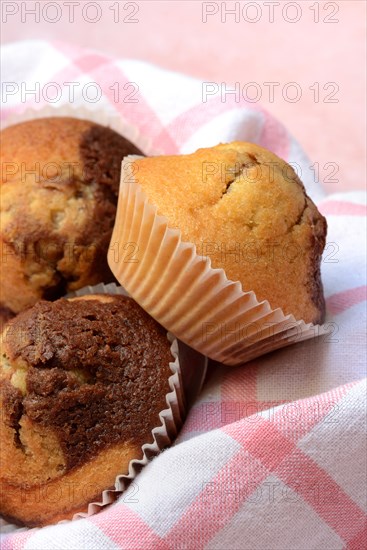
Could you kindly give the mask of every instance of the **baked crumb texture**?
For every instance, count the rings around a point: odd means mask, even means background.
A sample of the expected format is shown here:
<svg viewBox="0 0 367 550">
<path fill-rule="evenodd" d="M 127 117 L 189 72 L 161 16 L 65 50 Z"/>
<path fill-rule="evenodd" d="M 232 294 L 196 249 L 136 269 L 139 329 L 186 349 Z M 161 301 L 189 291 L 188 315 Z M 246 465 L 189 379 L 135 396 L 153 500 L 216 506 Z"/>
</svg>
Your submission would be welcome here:
<svg viewBox="0 0 367 550">
<path fill-rule="evenodd" d="M 88 299 L 69 300 L 63 299 L 53 302 L 40 301 L 33 307 L 21 313 L 7 325 L 2 335 L 2 351 L 0 373 L 0 403 L 1 411 L 0 434 L 0 478 L 1 488 L 0 513 L 6 517 L 30 526 L 52 523 L 60 519 L 69 518 L 77 511 L 86 511 L 88 503 L 99 497 L 103 490 L 113 486 L 117 475 L 127 473 L 130 459 L 142 457 L 141 446 L 152 441 L 151 429 L 160 425 L 159 412 L 166 408 L 165 396 L 169 391 L 168 379 L 171 374 L 169 363 L 172 359 L 166 332 L 131 299 L 121 296 L 114 296 L 107 300 L 105 296 L 88 296 Z"/>
<path fill-rule="evenodd" d="M 113 276 L 107 265 L 106 257 L 115 217 L 120 175 L 121 160 L 128 154 L 142 154 L 135 146 L 112 130 L 87 121 L 64 117 L 35 120 L 11 126 L 1 132 L 1 220 L 0 230 L 1 266 L 0 307 L 18 312 L 41 299 L 54 299 L 89 284 L 113 281 Z"/>
<path fill-rule="evenodd" d="M 325 306 L 320 271 L 321 254 L 324 248 L 327 228 L 326 220 L 306 193 L 303 184 L 291 166 L 277 156 L 257 145 L 243 142 L 235 142 L 201 150 L 189 155 L 142 158 L 134 161 L 134 176 L 151 203 L 158 207 L 158 214 L 165 216 L 171 228 L 180 229 L 182 240 L 194 243 L 198 254 L 209 257 L 214 268 L 223 268 L 229 280 L 241 282 L 244 291 L 254 291 L 259 301 L 268 300 L 273 309 L 280 307 L 283 311 L 307 322 L 320 323 L 324 318 Z"/>
</svg>

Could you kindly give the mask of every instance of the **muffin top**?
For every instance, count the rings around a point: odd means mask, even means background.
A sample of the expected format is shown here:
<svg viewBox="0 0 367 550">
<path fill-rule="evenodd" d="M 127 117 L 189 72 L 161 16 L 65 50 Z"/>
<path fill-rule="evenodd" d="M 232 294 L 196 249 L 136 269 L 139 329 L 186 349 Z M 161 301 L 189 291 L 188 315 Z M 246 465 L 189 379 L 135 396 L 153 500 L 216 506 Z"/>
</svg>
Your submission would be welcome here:
<svg viewBox="0 0 367 550">
<path fill-rule="evenodd" d="M 1 134 L 1 221 L 0 229 L 2 262 L 5 280 L 1 298 L 2 306 L 17 312 L 41 298 L 52 299 L 62 296 L 66 291 L 78 289 L 85 285 L 111 281 L 113 277 L 107 265 L 106 256 L 115 216 L 120 177 L 121 161 L 125 155 L 141 153 L 134 145 L 111 129 L 88 121 L 65 117 L 53 117 L 33 120 L 5 128 Z M 19 291 L 14 289 L 7 279 L 11 277 Z"/>
<path fill-rule="evenodd" d="M 224 269 L 229 280 L 241 282 L 244 291 L 254 290 L 259 301 L 268 300 L 273 308 L 281 307 L 286 314 L 290 313 L 307 321 L 319 322 L 323 315 L 324 303 L 319 267 L 321 254 L 325 244 L 326 222 L 306 193 L 303 185 L 291 166 L 272 153 L 257 145 L 243 142 L 234 142 L 205 149 L 187 155 L 139 159 L 135 161 L 134 172 L 135 178 L 148 197 L 149 201 L 157 206 L 158 213 L 166 217 L 170 227 L 180 230 L 183 241 L 194 242 L 198 254 L 210 258 L 212 267 Z"/>
<path fill-rule="evenodd" d="M 35 183 L 48 189 L 64 187 L 74 181 L 96 182 L 107 186 L 115 196 L 118 191 L 121 158 L 129 154 L 141 154 L 138 148 L 125 138 L 109 128 L 90 121 L 69 117 L 48 117 L 30 120 L 10 126 L 1 131 L 2 184 L 12 182 L 24 183 Z"/>
<path fill-rule="evenodd" d="M 166 407 L 165 397 L 169 390 L 168 378 L 172 374 L 169 365 L 173 359 L 165 330 L 131 299 L 120 295 L 89 295 L 82 298 L 52 302 L 40 301 L 33 307 L 21 313 L 10 322 L 3 334 L 3 355 L 1 360 L 0 381 L 4 424 L 14 430 L 14 448 L 11 452 L 23 453 L 30 474 L 40 481 L 56 477 L 82 464 L 102 450 L 120 442 L 129 442 L 138 446 L 149 441 L 151 429 L 160 424 L 158 413 Z M 33 460 L 29 451 L 34 443 L 31 438 L 41 434 L 43 440 L 41 454 Z M 7 476 L 17 475 L 8 466 Z M 42 459 L 45 448 L 48 452 Z"/>
</svg>

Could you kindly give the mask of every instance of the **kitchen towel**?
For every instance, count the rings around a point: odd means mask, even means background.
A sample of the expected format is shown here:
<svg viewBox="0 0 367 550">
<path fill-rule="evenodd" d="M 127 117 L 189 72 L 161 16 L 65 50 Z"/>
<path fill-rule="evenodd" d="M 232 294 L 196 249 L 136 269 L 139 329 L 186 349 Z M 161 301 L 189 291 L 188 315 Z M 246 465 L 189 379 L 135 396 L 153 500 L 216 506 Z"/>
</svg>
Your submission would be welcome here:
<svg viewBox="0 0 367 550">
<path fill-rule="evenodd" d="M 282 125 L 256 103 L 248 103 L 234 94 L 218 92 L 215 86 L 138 61 L 114 59 L 101 53 L 62 43 L 39 41 L 25 41 L 7 45 L 2 49 L 2 120 L 28 109 L 69 104 L 118 115 L 148 140 L 151 153 L 175 154 L 234 140 L 253 141 L 271 150 L 292 164 L 328 222 L 328 236 L 322 263 L 322 272 L 330 333 L 259 358 L 243 366 L 234 368 L 211 364 L 204 388 L 191 410 L 176 444 L 153 460 L 115 504 L 90 517 L 49 527 L 10 532 L 2 526 L 1 550 L 42 549 L 219 550 L 360 550 L 367 545 L 366 504 L 366 338 L 366 279 L 366 201 L 364 192 L 324 194 L 313 166 L 297 142 Z"/>
</svg>

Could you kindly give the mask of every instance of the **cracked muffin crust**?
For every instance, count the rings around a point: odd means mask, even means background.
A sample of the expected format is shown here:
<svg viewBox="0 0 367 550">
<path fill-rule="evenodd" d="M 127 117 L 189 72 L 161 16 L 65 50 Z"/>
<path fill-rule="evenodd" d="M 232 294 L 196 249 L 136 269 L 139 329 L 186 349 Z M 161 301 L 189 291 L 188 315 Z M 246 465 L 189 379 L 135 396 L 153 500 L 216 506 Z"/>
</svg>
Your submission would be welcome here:
<svg viewBox="0 0 367 550">
<path fill-rule="evenodd" d="M 323 321 L 325 307 L 320 272 L 321 256 L 325 245 L 326 221 L 307 194 L 302 183 L 291 166 L 272 153 L 257 145 L 243 142 L 234 142 L 200 150 L 188 155 L 159 157 L 135 160 L 134 165 L 135 178 L 146 194 L 150 202 L 158 207 L 158 213 L 168 219 L 169 227 L 180 230 L 183 241 L 195 243 L 198 254 L 211 259 L 212 267 L 224 269 L 229 280 L 241 282 L 244 291 L 254 291 L 259 301 L 268 300 L 273 309 L 280 307 L 285 314 L 293 314 L 296 318 L 315 323 Z"/>
<path fill-rule="evenodd" d="M 52 302 L 42 301 L 15 317 L 7 326 L 2 336 L 2 354 L 0 370 L 0 405 L 1 409 L 0 430 L 1 443 L 0 450 L 0 514 L 29 526 L 45 524 L 72 517 L 73 513 L 86 510 L 87 504 L 100 496 L 101 492 L 114 484 L 116 475 L 126 473 L 130 459 L 141 458 L 141 446 L 152 441 L 151 430 L 160 424 L 159 412 L 166 408 L 165 396 L 170 391 L 168 381 L 171 374 L 169 362 L 173 360 L 166 331 L 131 299 L 120 295 L 90 295 L 69 300 L 63 299 Z"/>
<path fill-rule="evenodd" d="M 0 307 L 18 312 L 42 298 L 55 299 L 68 292 L 90 284 L 113 281 L 113 276 L 108 267 L 106 257 L 115 217 L 120 174 L 121 160 L 128 154 L 142 154 L 133 144 L 109 128 L 88 121 L 64 117 L 55 117 L 33 120 L 8 127 L 1 132 L 1 217 L 0 236 L 2 273 L 0 291 Z"/>
</svg>

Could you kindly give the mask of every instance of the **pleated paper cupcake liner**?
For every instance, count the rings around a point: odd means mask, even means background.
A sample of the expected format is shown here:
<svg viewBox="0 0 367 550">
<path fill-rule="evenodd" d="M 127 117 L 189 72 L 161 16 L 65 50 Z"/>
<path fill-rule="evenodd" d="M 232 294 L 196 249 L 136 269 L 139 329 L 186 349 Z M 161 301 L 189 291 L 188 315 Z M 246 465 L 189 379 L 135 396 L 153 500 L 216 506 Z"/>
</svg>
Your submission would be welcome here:
<svg viewBox="0 0 367 550">
<path fill-rule="evenodd" d="M 114 487 L 107 487 L 101 494 L 101 498 L 86 505 L 85 509 L 73 515 L 73 520 L 93 515 L 108 505 L 113 503 L 130 485 L 137 475 L 150 459 L 156 455 L 173 442 L 181 427 L 184 419 L 186 408 L 181 375 L 181 369 L 177 339 L 173 335 L 168 333 L 167 337 L 171 345 L 172 361 L 169 365 L 172 373 L 168 380 L 170 390 L 166 395 L 166 401 L 167 407 L 159 413 L 159 421 L 156 426 L 151 432 L 151 441 L 141 446 L 141 453 L 129 462 L 128 471 L 116 475 Z M 69 294 L 65 297 L 70 299 L 91 294 L 111 294 L 128 295 L 124 289 L 112 283 L 106 285 L 102 283 L 94 286 L 89 286 Z M 1 518 L 0 528 L 2 533 L 25 530 L 25 527 L 20 527 Z M 61 520 L 60 524 L 69 520 Z M 134 491 L 134 486 L 130 498 Z"/>
<path fill-rule="evenodd" d="M 135 178 L 133 164 L 139 156 L 127 156 L 123 162 L 117 214 L 108 257 L 109 266 L 118 281 L 141 306 L 164 327 L 185 343 L 213 360 L 229 365 L 241 364 L 278 348 L 328 333 L 327 327 L 298 320 L 291 314 L 285 315 L 280 308 L 272 309 L 267 301 L 258 302 L 254 292 L 244 292 L 240 283 L 229 280 L 223 269 L 212 268 L 210 259 L 197 254 L 195 244 L 182 241 L 180 231 L 169 227 L 167 219 L 157 213 L 157 207 L 151 204 Z"/>
</svg>

